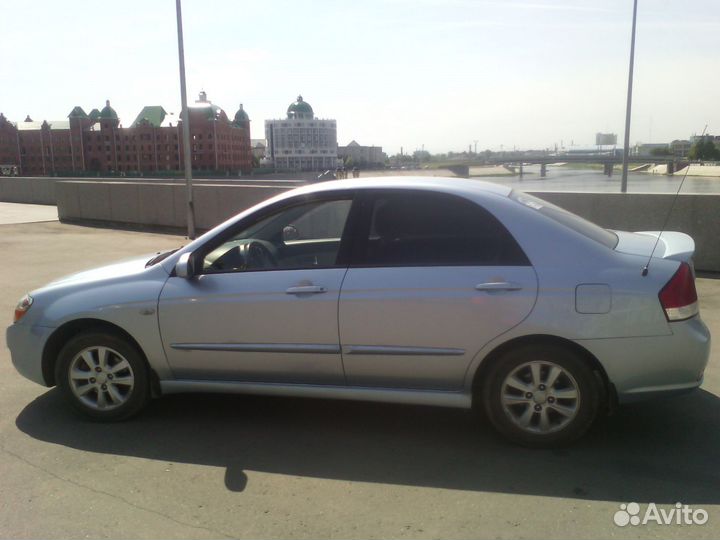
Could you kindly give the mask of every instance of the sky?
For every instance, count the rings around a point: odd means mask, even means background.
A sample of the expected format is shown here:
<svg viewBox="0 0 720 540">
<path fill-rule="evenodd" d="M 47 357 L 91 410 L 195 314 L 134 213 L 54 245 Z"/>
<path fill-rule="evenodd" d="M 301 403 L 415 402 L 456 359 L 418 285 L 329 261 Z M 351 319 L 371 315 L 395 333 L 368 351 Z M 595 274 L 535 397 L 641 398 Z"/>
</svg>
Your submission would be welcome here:
<svg viewBox="0 0 720 540">
<path fill-rule="evenodd" d="M 423 148 L 433 153 L 479 149 L 532 149 L 593 145 L 596 131 L 624 134 L 632 0 L 432 0 L 294 1 L 182 0 L 188 97 L 192 102 L 201 89 L 232 118 L 241 102 L 251 118 L 251 138 L 264 138 L 264 119 L 285 117 L 287 107 L 300 94 L 312 105 L 317 117 L 337 119 L 339 144 L 381 145 L 390 155 Z M 13 121 L 62 119 L 78 104 L 88 112 L 109 100 L 125 125 L 130 125 L 144 105 L 162 105 L 167 111 L 180 112 L 180 102 L 175 5 L 174 0 L 25 0 L 0 0 L 2 23 L 0 30 L 0 112 Z M 631 143 L 665 142 L 703 132 L 720 133 L 720 3 L 715 0 L 639 0 Z"/>
</svg>

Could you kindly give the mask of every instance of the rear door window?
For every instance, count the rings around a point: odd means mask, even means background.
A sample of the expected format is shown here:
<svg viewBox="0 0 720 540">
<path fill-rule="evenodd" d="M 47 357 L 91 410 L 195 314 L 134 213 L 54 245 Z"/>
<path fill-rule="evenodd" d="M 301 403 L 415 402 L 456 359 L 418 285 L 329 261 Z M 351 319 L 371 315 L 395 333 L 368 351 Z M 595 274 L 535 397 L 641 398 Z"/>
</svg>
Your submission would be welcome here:
<svg viewBox="0 0 720 540">
<path fill-rule="evenodd" d="M 398 190 L 389 192 L 377 192 L 364 203 L 363 232 L 358 240 L 354 258 L 356 266 L 525 266 L 530 264 L 524 253 L 507 229 L 489 212 L 475 203 L 457 196 L 440 193 Z"/>
</svg>

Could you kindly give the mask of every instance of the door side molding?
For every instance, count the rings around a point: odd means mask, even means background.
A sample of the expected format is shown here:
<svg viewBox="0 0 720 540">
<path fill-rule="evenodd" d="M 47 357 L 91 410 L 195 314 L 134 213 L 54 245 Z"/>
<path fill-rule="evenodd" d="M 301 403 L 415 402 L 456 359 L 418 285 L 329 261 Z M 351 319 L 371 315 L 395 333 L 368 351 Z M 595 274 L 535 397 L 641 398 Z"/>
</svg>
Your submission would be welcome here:
<svg viewBox="0 0 720 540">
<path fill-rule="evenodd" d="M 464 349 L 452 348 L 420 347 L 385 346 L 348 345 L 343 348 L 343 354 L 352 355 L 392 355 L 396 356 L 401 355 L 424 356 L 459 356 L 464 355 L 466 351 Z"/>
<path fill-rule="evenodd" d="M 244 352 L 292 353 L 321 354 L 340 354 L 340 346 L 336 344 L 282 344 L 260 343 L 171 343 L 170 347 L 177 350 Z"/>
</svg>

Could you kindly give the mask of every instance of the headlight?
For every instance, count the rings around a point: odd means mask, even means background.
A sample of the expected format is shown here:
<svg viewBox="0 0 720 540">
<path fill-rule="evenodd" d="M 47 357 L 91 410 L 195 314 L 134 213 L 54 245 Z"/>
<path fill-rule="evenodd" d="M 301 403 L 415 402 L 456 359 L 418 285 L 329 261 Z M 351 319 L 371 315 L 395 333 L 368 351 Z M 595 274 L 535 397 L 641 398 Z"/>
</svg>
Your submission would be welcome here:
<svg viewBox="0 0 720 540">
<path fill-rule="evenodd" d="M 14 316 L 14 323 L 19 322 L 29 310 L 33 303 L 33 298 L 26 294 L 18 303 L 15 309 Z"/>
</svg>

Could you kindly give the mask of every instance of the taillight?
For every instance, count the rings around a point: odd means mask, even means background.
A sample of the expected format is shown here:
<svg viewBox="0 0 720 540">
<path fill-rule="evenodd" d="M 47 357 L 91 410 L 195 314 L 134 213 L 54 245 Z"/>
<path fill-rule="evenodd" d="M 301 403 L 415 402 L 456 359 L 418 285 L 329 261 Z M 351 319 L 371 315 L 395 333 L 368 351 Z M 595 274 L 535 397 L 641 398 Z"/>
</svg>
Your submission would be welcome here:
<svg viewBox="0 0 720 540">
<path fill-rule="evenodd" d="M 688 263 L 683 262 L 670 280 L 659 293 L 659 299 L 667 317 L 668 321 L 679 321 L 687 319 L 697 315 L 699 311 L 694 278 L 692 270 Z"/>
</svg>

